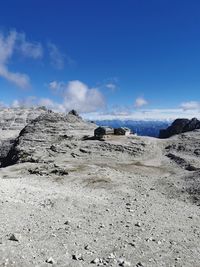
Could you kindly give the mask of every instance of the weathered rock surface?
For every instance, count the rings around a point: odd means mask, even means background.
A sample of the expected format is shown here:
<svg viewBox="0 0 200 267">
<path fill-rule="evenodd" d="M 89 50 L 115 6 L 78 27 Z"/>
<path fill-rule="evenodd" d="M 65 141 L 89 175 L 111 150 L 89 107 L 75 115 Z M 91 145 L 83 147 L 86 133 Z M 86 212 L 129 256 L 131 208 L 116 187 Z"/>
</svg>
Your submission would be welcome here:
<svg viewBox="0 0 200 267">
<path fill-rule="evenodd" d="M 13 108 L 5 108 L 0 110 L 0 163 L 3 158 L 5 158 L 13 144 L 19 133 L 26 125 L 41 114 L 45 112 L 45 110 L 41 108 L 32 108 L 28 109 L 18 108 L 11 109 Z"/>
<path fill-rule="evenodd" d="M 196 129 L 200 129 L 200 121 L 198 119 L 194 118 L 190 120 L 188 119 L 177 119 L 173 122 L 171 126 L 170 126 L 166 129 L 160 130 L 159 138 L 168 138 L 174 135 L 186 132 L 195 130 Z"/>
<path fill-rule="evenodd" d="M 23 129 L 26 125 L 41 114 L 47 111 L 42 108 L 28 108 L 30 109 L 24 108 L 4 108 L 0 110 L 0 127 L 1 131 L 19 131 Z"/>
<path fill-rule="evenodd" d="M 19 134 L 9 152 L 6 157 L 2 161 L 2 165 L 3 167 L 22 162 L 31 162 L 42 163 L 44 162 L 49 163 L 50 159 L 54 153 L 66 153 L 68 149 L 76 145 L 73 141 L 80 140 L 88 132 L 92 135 L 95 125 L 85 122 L 79 117 L 75 115 L 67 114 L 69 115 L 63 115 L 56 113 L 50 112 L 45 112 L 29 123 Z"/>
</svg>

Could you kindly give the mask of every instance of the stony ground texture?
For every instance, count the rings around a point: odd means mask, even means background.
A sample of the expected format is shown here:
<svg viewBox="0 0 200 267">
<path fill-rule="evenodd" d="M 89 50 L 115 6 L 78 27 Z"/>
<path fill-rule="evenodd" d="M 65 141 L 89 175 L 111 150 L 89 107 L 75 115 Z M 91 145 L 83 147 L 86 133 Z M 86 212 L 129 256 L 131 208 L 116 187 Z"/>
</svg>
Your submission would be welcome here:
<svg viewBox="0 0 200 267">
<path fill-rule="evenodd" d="M 84 122 L 76 116 L 44 113 L 26 127 L 14 141 L 10 150 L 2 159 L 2 166 L 8 166 L 0 169 L 0 266 L 64 266 L 92 266 L 175 266 L 200 267 L 200 212 L 199 208 L 200 180 L 200 131 L 190 132 L 164 140 L 154 138 L 131 136 L 111 137 L 103 141 L 91 139 L 95 125 Z"/>
</svg>

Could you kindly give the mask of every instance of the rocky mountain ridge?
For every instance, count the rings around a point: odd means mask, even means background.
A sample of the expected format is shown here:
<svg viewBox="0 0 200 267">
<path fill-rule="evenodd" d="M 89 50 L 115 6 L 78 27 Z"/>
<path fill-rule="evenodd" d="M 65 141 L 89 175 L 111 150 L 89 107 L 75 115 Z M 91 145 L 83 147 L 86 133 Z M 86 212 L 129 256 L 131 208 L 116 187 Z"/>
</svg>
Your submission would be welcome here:
<svg viewBox="0 0 200 267">
<path fill-rule="evenodd" d="M 196 118 L 192 118 L 191 120 L 187 119 L 177 119 L 173 122 L 171 126 L 170 126 L 166 129 L 160 130 L 159 137 L 160 138 L 168 138 L 174 135 L 179 134 L 186 132 L 192 131 L 198 129 L 200 129 L 200 121 Z"/>
</svg>

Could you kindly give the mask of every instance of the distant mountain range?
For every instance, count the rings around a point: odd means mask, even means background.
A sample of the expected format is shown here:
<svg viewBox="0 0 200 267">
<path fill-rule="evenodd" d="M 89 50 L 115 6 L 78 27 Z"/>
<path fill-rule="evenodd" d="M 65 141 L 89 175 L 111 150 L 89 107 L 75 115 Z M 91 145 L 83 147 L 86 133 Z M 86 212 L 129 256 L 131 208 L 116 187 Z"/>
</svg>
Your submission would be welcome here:
<svg viewBox="0 0 200 267">
<path fill-rule="evenodd" d="M 159 132 L 161 129 L 165 129 L 171 125 L 171 121 L 144 121 L 122 120 L 96 120 L 95 123 L 100 126 L 109 126 L 114 128 L 121 127 L 127 127 L 131 129 L 134 133 L 136 133 L 141 136 L 146 136 L 157 137 L 159 136 Z"/>
</svg>

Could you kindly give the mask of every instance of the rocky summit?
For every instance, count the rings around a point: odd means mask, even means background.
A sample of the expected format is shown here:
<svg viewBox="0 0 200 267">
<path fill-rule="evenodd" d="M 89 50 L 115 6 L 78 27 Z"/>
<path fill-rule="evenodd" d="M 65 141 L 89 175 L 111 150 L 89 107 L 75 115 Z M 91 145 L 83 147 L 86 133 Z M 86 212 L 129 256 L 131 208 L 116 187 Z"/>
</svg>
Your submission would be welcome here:
<svg viewBox="0 0 200 267">
<path fill-rule="evenodd" d="M 173 122 L 171 126 L 170 126 L 166 129 L 160 130 L 159 138 L 168 138 L 174 135 L 186 132 L 191 131 L 198 129 L 200 129 L 200 121 L 198 119 L 194 118 L 190 120 L 188 119 L 177 119 Z"/>
<path fill-rule="evenodd" d="M 125 136 L 109 135 L 99 141 L 94 138 L 94 131 L 97 125 L 84 121 L 74 110 L 68 114 L 60 114 L 42 109 L 6 109 L 1 112 L 1 147 L 0 190 L 1 194 L 0 209 L 0 266 L 60 266 L 64 267 L 83 266 L 181 266 L 189 267 L 198 266 L 200 261 L 199 247 L 200 225 L 200 132 L 197 128 L 193 131 L 191 126 L 198 121 L 184 121 L 183 125 L 189 125 L 190 132 L 182 132 L 184 127 L 180 127 L 181 131 L 170 138 L 161 139 L 131 135 Z"/>
</svg>

